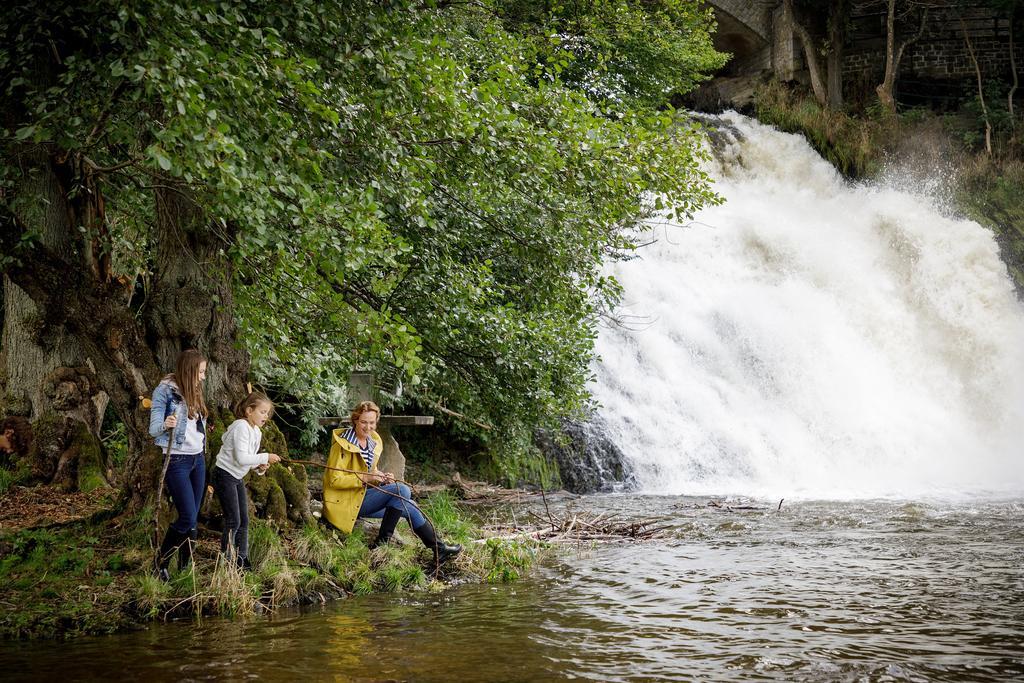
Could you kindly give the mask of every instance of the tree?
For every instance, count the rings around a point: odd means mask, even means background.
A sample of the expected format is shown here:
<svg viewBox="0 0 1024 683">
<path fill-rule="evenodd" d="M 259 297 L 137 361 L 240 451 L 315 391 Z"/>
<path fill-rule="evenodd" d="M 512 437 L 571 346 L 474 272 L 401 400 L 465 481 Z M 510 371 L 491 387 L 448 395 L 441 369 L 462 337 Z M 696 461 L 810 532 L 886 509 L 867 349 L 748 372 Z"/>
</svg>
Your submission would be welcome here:
<svg viewBox="0 0 1024 683">
<path fill-rule="evenodd" d="M 147 448 L 146 415 L 139 406 L 181 347 L 198 346 L 211 360 L 208 395 L 219 406 L 238 396 L 251 367 L 257 378 L 303 402 L 310 412 L 338 409 L 349 369 L 366 366 L 406 384 L 406 399 L 448 406 L 499 427 L 491 433 L 505 444 L 585 400 L 595 318 L 618 294 L 617 284 L 600 274 L 603 259 L 631 249 L 628 230 L 658 205 L 685 215 L 714 198 L 700 169 L 698 133 L 670 111 L 658 111 L 639 95 L 615 106 L 589 98 L 583 83 L 563 81 L 553 63 L 537 64 L 536 36 L 511 32 L 490 3 L 350 2 L 149 2 L 137 4 L 94 0 L 45 7 L 26 1 L 3 10 L 0 74 L 6 92 L 1 251 L 10 297 L 25 295 L 40 315 L 5 317 L 5 327 L 21 326 L 51 366 L 79 366 L 128 428 L 132 456 L 124 480 L 136 507 L 153 491 L 157 454 Z M 711 42 L 704 28 L 687 37 L 702 56 Z M 66 361 L 46 345 L 57 338 L 71 349 Z M 40 370 L 22 382 L 31 395 L 44 379 Z M 21 363 L 20 350 L 5 344 L 8 368 Z M 680 73 L 678 83 L 697 82 L 700 67 Z"/>
<path fill-rule="evenodd" d="M 685 0 L 580 0 L 570 3 L 537 2 L 533 0 L 499 0 L 494 6 L 504 26 L 514 33 L 526 37 L 538 64 L 550 70 L 565 84 L 582 91 L 594 101 L 624 101 L 657 107 L 664 105 L 673 94 L 689 92 L 726 64 L 728 55 L 715 51 L 708 36 L 715 31 L 714 15 L 710 6 Z"/>
<path fill-rule="evenodd" d="M 902 15 L 898 16 L 896 10 L 897 0 L 886 0 L 886 59 L 883 80 L 875 89 L 884 112 L 893 117 L 896 112 L 894 89 L 904 51 L 910 45 L 920 39 L 926 26 L 929 9 L 928 3 L 905 0 L 905 9 Z M 919 25 L 915 34 L 901 41 L 898 37 L 899 21 L 915 15 L 919 17 Z"/>
<path fill-rule="evenodd" d="M 988 108 L 985 98 L 982 74 L 980 65 L 976 55 L 974 49 L 966 23 L 961 15 L 960 23 L 968 53 L 975 70 L 978 93 L 978 99 L 985 127 L 985 149 L 988 156 L 992 156 L 992 126 Z"/>
<path fill-rule="evenodd" d="M 845 41 L 846 23 L 848 19 L 850 7 L 847 0 L 831 0 L 823 10 L 818 3 L 806 4 L 800 8 L 800 18 L 792 0 L 784 0 L 783 5 L 785 16 L 800 40 L 804 53 L 813 93 L 819 104 L 831 110 L 841 109 L 843 105 L 842 80 L 842 60 Z M 820 44 L 815 39 L 809 26 L 824 23 L 825 40 Z M 826 57 L 824 69 L 820 59 L 822 55 Z"/>
<path fill-rule="evenodd" d="M 1008 55 L 1010 68 L 1011 86 L 1007 94 L 1007 108 L 1011 130 L 1015 130 L 1016 120 L 1014 102 L 1015 94 L 1019 87 L 1019 76 L 1016 63 L 1015 42 L 1015 28 L 1018 8 L 1021 0 L 989 0 L 990 5 L 1007 16 L 1008 22 Z"/>
</svg>

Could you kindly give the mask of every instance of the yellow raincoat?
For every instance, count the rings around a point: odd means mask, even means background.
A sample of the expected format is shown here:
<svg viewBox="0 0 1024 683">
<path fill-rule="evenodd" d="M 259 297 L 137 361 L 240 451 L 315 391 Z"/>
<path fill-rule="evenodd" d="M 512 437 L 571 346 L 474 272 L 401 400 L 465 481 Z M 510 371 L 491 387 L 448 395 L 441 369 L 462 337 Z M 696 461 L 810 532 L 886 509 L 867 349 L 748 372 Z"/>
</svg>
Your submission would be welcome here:
<svg viewBox="0 0 1024 683">
<path fill-rule="evenodd" d="M 365 495 L 366 486 L 355 473 L 325 469 L 323 484 L 324 512 L 327 521 L 345 533 L 351 533 Z M 369 472 L 357 445 L 351 443 L 342 436 L 347 429 L 340 429 L 332 431 L 332 445 L 327 464 L 331 468 Z M 373 471 L 379 471 L 377 467 L 383 448 L 381 437 L 375 432 L 371 432 L 371 438 L 375 444 L 373 463 Z"/>
</svg>

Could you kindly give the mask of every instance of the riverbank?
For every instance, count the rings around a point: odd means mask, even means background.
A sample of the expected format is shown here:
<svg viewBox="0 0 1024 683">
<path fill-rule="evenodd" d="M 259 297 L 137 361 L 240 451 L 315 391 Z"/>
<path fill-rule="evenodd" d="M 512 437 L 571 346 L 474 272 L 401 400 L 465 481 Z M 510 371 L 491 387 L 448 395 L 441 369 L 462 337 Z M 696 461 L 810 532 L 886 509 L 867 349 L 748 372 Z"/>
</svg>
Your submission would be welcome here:
<svg viewBox="0 0 1024 683">
<path fill-rule="evenodd" d="M 113 489 L 100 490 L 83 502 L 52 487 L 12 487 L 0 496 L 0 506 L 21 510 L 29 523 L 16 523 L 9 514 L 0 526 L 0 582 L 6 587 L 0 605 L 0 638 L 69 638 L 138 628 L 152 621 L 186 617 L 254 615 L 285 606 L 327 602 L 357 594 L 411 591 L 442 591 L 455 583 L 516 581 L 531 566 L 542 546 L 525 538 L 486 540 L 477 515 L 465 507 L 448 490 L 436 490 L 419 502 L 443 538 L 464 544 L 463 553 L 437 570 L 428 553 L 403 522 L 389 546 L 370 551 L 366 542 L 375 536 L 375 524 L 360 525 L 347 536 L 316 522 L 295 528 L 280 528 L 265 519 L 250 521 L 250 558 L 254 571 L 242 573 L 219 558 L 219 530 L 202 524 L 194 563 L 187 571 L 172 571 L 171 581 L 163 584 L 152 575 L 153 527 L 151 510 L 133 516 L 117 515 L 117 498 Z M 30 500 L 38 501 L 49 513 L 37 514 Z"/>
</svg>

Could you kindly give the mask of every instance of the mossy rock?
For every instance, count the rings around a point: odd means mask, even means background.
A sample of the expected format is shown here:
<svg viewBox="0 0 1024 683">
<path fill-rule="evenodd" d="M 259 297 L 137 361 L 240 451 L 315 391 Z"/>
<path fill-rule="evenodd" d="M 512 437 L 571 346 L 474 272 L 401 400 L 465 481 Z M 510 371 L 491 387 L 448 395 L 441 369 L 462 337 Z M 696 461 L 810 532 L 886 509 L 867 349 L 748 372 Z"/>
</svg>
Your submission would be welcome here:
<svg viewBox="0 0 1024 683">
<path fill-rule="evenodd" d="M 76 422 L 71 448 L 77 448 L 77 471 L 75 479 L 78 491 L 89 492 L 109 484 L 106 478 L 106 463 L 102 444 L 96 436 L 92 434 L 84 423 Z"/>
<path fill-rule="evenodd" d="M 236 419 L 232 413 L 226 409 L 215 409 L 210 412 L 207 431 L 207 451 L 214 462 L 222 444 L 223 435 L 232 422 Z"/>
<path fill-rule="evenodd" d="M 265 475 L 250 474 L 247 478 L 247 486 L 259 516 L 272 520 L 281 526 L 292 524 L 304 524 L 309 518 L 309 494 L 306 482 L 306 471 L 298 465 L 289 467 L 282 464 L 271 465 Z"/>
<path fill-rule="evenodd" d="M 57 485 L 68 491 L 91 491 L 110 484 L 106 478 L 106 459 L 102 444 L 83 422 L 71 419 L 56 413 L 46 413 L 33 423 L 34 440 L 32 449 L 26 457 L 33 479 Z"/>
<path fill-rule="evenodd" d="M 266 501 L 263 506 L 263 516 L 275 522 L 280 526 L 285 526 L 288 522 L 288 502 L 285 498 L 285 494 L 280 486 L 272 485 L 267 490 Z"/>
<path fill-rule="evenodd" d="M 32 447 L 26 457 L 34 479 L 41 481 L 49 482 L 54 476 L 58 462 L 72 431 L 71 421 L 55 413 L 46 413 L 32 424 L 34 437 Z"/>
<path fill-rule="evenodd" d="M 268 421 L 262 429 L 261 450 L 270 453 L 274 453 L 285 459 L 288 458 L 288 447 L 286 439 L 283 434 L 273 422 Z"/>
</svg>

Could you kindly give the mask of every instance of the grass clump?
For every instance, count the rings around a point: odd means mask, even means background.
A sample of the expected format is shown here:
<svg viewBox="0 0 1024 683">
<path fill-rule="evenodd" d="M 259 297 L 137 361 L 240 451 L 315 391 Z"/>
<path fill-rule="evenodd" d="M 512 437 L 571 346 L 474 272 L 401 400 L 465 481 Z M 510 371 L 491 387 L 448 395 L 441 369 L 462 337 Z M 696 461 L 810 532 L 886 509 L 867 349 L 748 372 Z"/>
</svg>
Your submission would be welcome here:
<svg viewBox="0 0 1024 683">
<path fill-rule="evenodd" d="M 524 572 L 530 568 L 536 559 L 537 545 L 533 543 L 495 539 L 489 539 L 486 543 L 486 549 L 489 553 L 490 564 L 484 579 L 489 583 L 509 583 L 518 580 Z"/>
<path fill-rule="evenodd" d="M 774 81 L 762 87 L 755 96 L 755 111 L 758 120 L 787 132 L 803 134 L 814 148 L 846 177 L 855 178 L 867 177 L 878 171 L 883 157 L 894 141 L 899 122 L 888 119 L 856 118 L 842 111 L 828 111 L 814 100 L 793 89 Z"/>
</svg>

